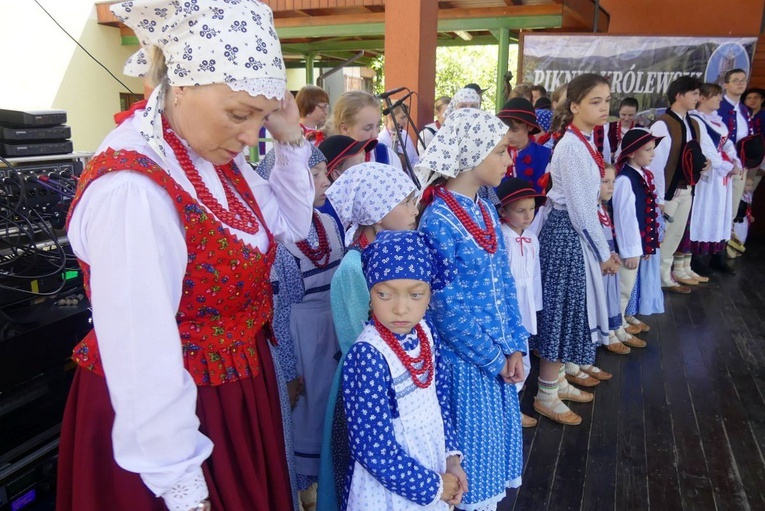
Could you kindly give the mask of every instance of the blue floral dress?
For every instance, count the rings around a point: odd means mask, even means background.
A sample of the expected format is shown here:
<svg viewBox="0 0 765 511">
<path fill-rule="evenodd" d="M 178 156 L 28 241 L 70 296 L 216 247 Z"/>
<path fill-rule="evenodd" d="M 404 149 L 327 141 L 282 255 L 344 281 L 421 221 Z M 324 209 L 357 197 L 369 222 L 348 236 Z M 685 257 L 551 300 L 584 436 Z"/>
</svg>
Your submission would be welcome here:
<svg viewBox="0 0 765 511">
<path fill-rule="evenodd" d="M 523 352 L 528 335 L 521 322 L 514 282 L 507 263 L 508 259 L 496 211 L 491 205 L 479 199 L 490 212 L 499 247 L 493 255 L 479 246 L 441 197 L 436 197 L 423 214 L 419 229 L 431 238 L 440 257 L 453 263 L 454 279 L 443 289 L 433 293 L 431 301 L 432 318 L 442 340 L 441 359 L 438 370 L 448 382 L 451 412 L 464 457 L 462 465 L 468 477 L 469 489 L 458 508 L 465 510 L 495 510 L 497 503 L 503 499 L 507 488 L 520 486 L 522 469 L 522 441 L 519 404 L 515 386 L 505 383 L 499 376 L 507 356 L 517 351 Z M 478 203 L 468 197 L 454 193 L 455 198 L 481 228 L 485 228 Z"/>
</svg>

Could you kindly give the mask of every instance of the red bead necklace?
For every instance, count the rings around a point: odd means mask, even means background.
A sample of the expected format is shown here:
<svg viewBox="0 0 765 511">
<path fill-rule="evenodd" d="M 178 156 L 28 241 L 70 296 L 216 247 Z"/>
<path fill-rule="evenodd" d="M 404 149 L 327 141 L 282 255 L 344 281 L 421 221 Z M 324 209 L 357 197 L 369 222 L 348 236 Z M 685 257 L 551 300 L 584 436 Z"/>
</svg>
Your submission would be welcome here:
<svg viewBox="0 0 765 511">
<path fill-rule="evenodd" d="M 479 201 L 479 206 L 486 229 L 482 229 L 468 214 L 466 210 L 462 207 L 450 191 L 443 187 L 436 189 L 436 195 L 444 200 L 451 210 L 464 226 L 479 245 L 490 254 L 494 254 L 498 248 L 497 236 L 491 216 L 483 202 Z"/>
<path fill-rule="evenodd" d="M 602 226 L 607 227 L 612 227 L 612 222 L 610 217 L 603 204 L 601 204 L 598 210 L 598 217 Z"/>
<path fill-rule="evenodd" d="M 366 236 L 365 233 L 361 233 L 361 234 L 354 243 L 356 245 L 360 248 L 359 249 L 363 251 L 370 243 L 370 242 Z"/>
<path fill-rule="evenodd" d="M 193 186 L 200 201 L 222 222 L 236 229 L 249 234 L 256 234 L 259 230 L 258 219 L 251 209 L 241 201 L 233 191 L 228 183 L 229 179 L 226 170 L 221 166 L 215 165 L 214 168 L 221 182 L 231 211 L 226 210 L 213 195 L 204 182 L 199 172 L 194 166 L 184 145 L 170 127 L 164 115 L 162 120 L 164 139 L 173 151 L 185 174 Z M 225 166 L 230 174 L 231 170 L 231 162 Z"/>
<path fill-rule="evenodd" d="M 313 211 L 312 224 L 317 233 L 318 239 L 318 245 L 315 249 L 311 247 L 307 240 L 300 241 L 296 245 L 301 252 L 318 268 L 323 268 L 328 265 L 331 251 L 326 231 L 317 212 Z"/>
<path fill-rule="evenodd" d="M 579 129 L 572 124 L 569 126 L 569 130 L 583 142 L 594 160 L 599 170 L 600 176 L 602 180 L 605 174 L 605 163 L 603 158 L 601 154 L 591 145 L 589 141 Z"/>
<path fill-rule="evenodd" d="M 433 379 L 434 375 L 432 353 L 430 343 L 426 334 L 419 323 L 414 327 L 420 344 L 420 353 L 418 357 L 413 357 L 407 354 L 402 345 L 395 337 L 393 333 L 373 316 L 372 319 L 375 328 L 383 340 L 391 349 L 408 371 L 413 382 L 416 386 L 423 389 L 429 387 Z M 426 374 L 426 379 L 423 383 L 419 377 Z"/>
</svg>

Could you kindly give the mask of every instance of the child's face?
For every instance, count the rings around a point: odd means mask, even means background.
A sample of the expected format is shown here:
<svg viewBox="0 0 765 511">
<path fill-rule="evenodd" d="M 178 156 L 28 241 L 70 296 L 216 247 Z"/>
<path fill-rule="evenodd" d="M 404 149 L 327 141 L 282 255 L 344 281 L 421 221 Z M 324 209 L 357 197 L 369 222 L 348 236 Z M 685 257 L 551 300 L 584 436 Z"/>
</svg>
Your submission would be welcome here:
<svg viewBox="0 0 765 511">
<path fill-rule="evenodd" d="M 744 191 L 747 192 L 753 192 L 754 190 L 754 180 L 750 179 L 747 179 L 745 185 Z"/>
<path fill-rule="evenodd" d="M 507 151 L 509 140 L 509 131 L 483 161 L 476 167 L 472 171 L 481 186 L 490 186 L 494 187 L 498 186 L 503 178 L 506 174 L 507 167 L 511 164 L 511 159 Z"/>
<path fill-rule="evenodd" d="M 330 184 L 330 181 L 327 175 L 327 167 L 325 162 L 321 162 L 310 169 L 314 180 L 315 190 L 315 195 L 313 204 L 315 208 L 323 206 L 326 201 L 326 197 L 325 193 Z"/>
<path fill-rule="evenodd" d="M 655 142 L 651 141 L 640 148 L 631 155 L 631 160 L 637 168 L 647 167 L 650 165 L 655 155 Z"/>
<path fill-rule="evenodd" d="M 708 97 L 701 95 L 699 97 L 699 106 L 703 105 L 711 111 L 715 111 L 719 109 L 722 99 L 722 94 L 718 94 L 710 97 Z"/>
<path fill-rule="evenodd" d="M 604 172 L 604 176 L 601 180 L 600 191 L 600 201 L 607 201 L 611 199 L 613 195 L 614 190 L 615 176 L 615 171 L 613 167 L 607 167 Z"/>
<path fill-rule="evenodd" d="M 632 106 L 622 106 L 619 111 L 619 119 L 623 122 L 632 122 L 637 114 L 637 109 Z"/>
<path fill-rule="evenodd" d="M 571 111 L 575 117 L 581 120 L 582 124 L 593 127 L 603 125 L 608 121 L 609 107 L 611 99 L 609 85 L 604 84 L 600 84 L 592 88 L 588 94 L 584 97 L 580 103 L 571 103 Z"/>
<path fill-rule="evenodd" d="M 508 135 L 508 144 L 510 148 L 522 149 L 529 143 L 529 126 L 523 122 L 510 121 Z"/>
<path fill-rule="evenodd" d="M 414 198 L 414 193 L 412 193 L 383 217 L 379 224 L 383 230 L 401 231 L 402 230 L 413 230 L 416 226 L 416 217 L 418 212 Z"/>
<path fill-rule="evenodd" d="M 512 228 L 522 231 L 529 227 L 534 219 L 536 202 L 534 198 L 527 197 L 512 202 L 502 207 L 500 213 L 505 222 Z"/>
<path fill-rule="evenodd" d="M 763 98 L 758 92 L 750 92 L 745 99 L 745 104 L 750 108 L 754 110 L 758 110 L 762 108 Z"/>
<path fill-rule="evenodd" d="M 394 115 L 397 124 L 400 129 L 405 129 L 407 125 L 407 118 L 405 113 L 402 108 L 397 108 Z M 395 132 L 395 127 L 393 122 L 390 116 L 386 116 L 386 127 L 391 133 Z"/>
<path fill-rule="evenodd" d="M 395 279 L 375 284 L 370 290 L 372 311 L 379 322 L 394 333 L 401 335 L 408 334 L 423 318 L 429 304 L 431 292 L 428 284 L 422 281 L 410 279 Z"/>
<path fill-rule="evenodd" d="M 361 152 L 351 156 L 340 162 L 331 172 L 331 179 L 333 183 L 336 180 L 348 169 L 365 161 L 365 152 L 361 150 Z"/>
<path fill-rule="evenodd" d="M 352 125 L 348 126 L 341 124 L 339 127 L 340 134 L 346 135 L 358 141 L 365 141 L 371 139 L 376 138 L 379 132 L 381 121 L 381 115 L 380 108 L 375 106 L 370 105 L 361 109 L 356 116 Z"/>
</svg>

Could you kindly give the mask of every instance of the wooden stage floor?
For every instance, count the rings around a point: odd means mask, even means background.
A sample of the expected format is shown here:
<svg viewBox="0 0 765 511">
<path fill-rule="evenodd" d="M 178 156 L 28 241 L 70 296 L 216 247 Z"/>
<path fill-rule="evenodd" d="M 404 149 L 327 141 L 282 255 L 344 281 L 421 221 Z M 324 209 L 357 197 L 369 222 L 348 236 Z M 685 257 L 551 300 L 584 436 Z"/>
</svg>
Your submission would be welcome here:
<svg viewBox="0 0 765 511">
<path fill-rule="evenodd" d="M 712 510 L 765 510 L 765 252 L 765 247 L 757 247 L 732 263 L 738 275 L 714 277 L 709 283 L 698 286 L 691 295 L 665 294 L 665 314 L 643 318 L 653 329 L 642 336 L 649 345 L 624 357 L 599 349 L 597 365 L 614 374 L 614 378 L 597 386 L 593 404 L 572 404 L 572 409 L 584 418 L 579 427 L 565 427 L 540 416 L 539 426 L 524 430 L 524 468 L 522 488 L 509 492 L 498 511 L 523 510 L 637 511 Z M 538 366 L 535 360 L 521 403 L 522 409 L 538 418 L 532 407 Z"/>
</svg>

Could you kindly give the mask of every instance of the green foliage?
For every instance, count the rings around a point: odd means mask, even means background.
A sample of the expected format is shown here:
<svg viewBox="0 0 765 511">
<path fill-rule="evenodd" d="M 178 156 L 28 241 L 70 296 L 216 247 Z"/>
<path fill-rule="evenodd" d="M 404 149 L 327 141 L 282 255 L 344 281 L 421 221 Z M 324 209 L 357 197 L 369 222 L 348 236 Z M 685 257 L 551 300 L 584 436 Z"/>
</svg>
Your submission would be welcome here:
<svg viewBox="0 0 765 511">
<path fill-rule="evenodd" d="M 502 94 L 502 90 L 497 91 L 496 81 L 498 61 L 498 49 L 495 44 L 485 46 L 465 46 L 441 47 L 437 48 L 435 97 L 446 96 L 451 96 L 468 83 L 476 83 L 486 90 L 483 96 L 483 109 L 494 112 L 496 94 Z M 384 91 L 384 56 L 379 56 L 373 61 L 372 68 L 376 71 L 375 88 L 375 93 L 380 93 Z M 508 69 L 515 74 L 517 69 L 518 55 L 518 45 L 512 44 L 509 49 Z"/>
<path fill-rule="evenodd" d="M 436 72 L 436 97 L 444 96 L 451 96 L 468 83 L 478 83 L 486 91 L 483 95 L 483 105 L 485 109 L 493 111 L 496 96 L 497 56 L 498 50 L 496 45 L 486 46 L 439 47 L 437 51 Z"/>
</svg>

